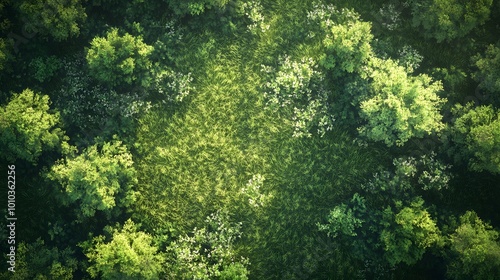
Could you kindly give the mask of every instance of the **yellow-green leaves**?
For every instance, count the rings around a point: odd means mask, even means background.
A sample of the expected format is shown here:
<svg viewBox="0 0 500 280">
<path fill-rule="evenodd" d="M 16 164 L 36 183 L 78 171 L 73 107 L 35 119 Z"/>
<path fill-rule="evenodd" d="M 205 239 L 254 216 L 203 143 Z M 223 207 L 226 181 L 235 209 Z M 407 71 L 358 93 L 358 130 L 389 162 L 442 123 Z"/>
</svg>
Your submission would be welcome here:
<svg viewBox="0 0 500 280">
<path fill-rule="evenodd" d="M 500 173 L 500 151 L 499 147 L 500 139 L 500 121 L 499 112 L 491 106 L 480 106 L 472 109 L 473 104 L 471 102 L 466 106 L 456 105 L 453 111 L 457 117 L 452 128 L 452 139 L 458 146 L 465 159 L 469 161 L 469 167 L 473 170 L 479 171 L 486 170 L 495 173 Z"/>
<path fill-rule="evenodd" d="M 359 129 L 360 133 L 375 141 L 382 141 L 388 146 L 396 145 L 400 146 L 413 137 L 420 137 L 441 131 L 445 127 L 441 121 L 442 117 L 439 111 L 445 101 L 436 94 L 443 89 L 440 82 L 432 82 L 430 77 L 424 74 L 414 77 L 408 75 L 405 69 L 392 60 L 384 60 L 373 57 L 370 74 L 370 95 L 360 103 L 361 115 L 368 123 Z"/>
<path fill-rule="evenodd" d="M 25 89 L 21 94 L 15 94 L 11 100 L 7 105 L 0 108 L 0 145 L 4 148 L 2 152 L 2 157 L 9 161 L 20 159 L 35 163 L 43 150 L 55 150 L 64 139 L 64 132 L 58 127 L 60 124 L 59 112 L 52 113 L 50 110 L 50 101 L 48 96 L 36 93 L 29 89 Z"/>
<path fill-rule="evenodd" d="M 86 57 L 91 74 L 97 79 L 112 86 L 119 86 L 124 84 L 132 85 L 149 86 L 151 77 L 149 73 L 152 63 L 149 58 L 154 48 L 144 43 L 141 37 L 135 37 L 127 33 L 122 36 L 119 35 L 119 29 L 113 28 L 107 33 L 105 38 L 101 37 L 94 38 L 91 43 L 91 47 L 88 51 Z"/>
<path fill-rule="evenodd" d="M 413 264 L 421 259 L 427 248 L 439 242 L 440 238 L 440 232 L 431 216 L 423 206 L 424 201 L 419 197 L 413 201 L 409 207 L 404 207 L 397 214 L 390 211 L 384 211 L 384 217 L 393 221 L 387 222 L 392 226 L 383 229 L 380 235 L 380 239 L 383 245 L 385 257 L 389 264 L 393 266 L 403 262 L 409 265 Z"/>
<path fill-rule="evenodd" d="M 77 215 L 82 219 L 93 216 L 97 210 L 103 211 L 109 217 L 119 213 L 115 207 L 122 207 L 129 206 L 135 199 L 135 193 L 132 189 L 137 183 L 136 173 L 133 164 L 132 157 L 125 146 L 123 146 L 119 140 L 97 146 L 97 144 L 88 148 L 81 154 L 77 156 L 69 156 L 52 167 L 51 171 L 48 175 L 49 178 L 59 183 L 62 190 L 62 200 L 66 205 L 76 203 L 78 207 Z"/>
<path fill-rule="evenodd" d="M 157 253 L 157 248 L 152 244 L 153 238 L 148 234 L 138 230 L 138 227 L 130 219 L 124 224 L 122 229 L 108 229 L 112 235 L 110 242 L 105 242 L 105 236 L 99 236 L 93 239 L 91 244 L 87 243 L 82 245 L 86 250 L 86 254 L 91 264 L 88 271 L 93 278 L 108 279 L 159 279 L 159 275 L 163 270 L 164 255 Z"/>
</svg>

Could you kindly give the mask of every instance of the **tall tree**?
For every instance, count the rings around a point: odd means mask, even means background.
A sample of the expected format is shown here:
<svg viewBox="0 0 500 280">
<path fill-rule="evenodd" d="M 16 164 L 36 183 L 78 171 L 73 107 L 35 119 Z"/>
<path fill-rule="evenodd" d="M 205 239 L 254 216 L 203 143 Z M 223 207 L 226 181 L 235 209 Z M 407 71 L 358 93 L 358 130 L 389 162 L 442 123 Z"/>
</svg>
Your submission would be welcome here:
<svg viewBox="0 0 500 280">
<path fill-rule="evenodd" d="M 64 136 L 64 132 L 59 128 L 60 124 L 60 120 L 59 113 L 50 111 L 50 101 L 48 96 L 36 93 L 29 89 L 25 89 L 21 94 L 15 94 L 7 105 L 0 108 L 0 144 L 3 148 L 0 157 L 11 162 L 20 159 L 36 164 L 38 157 L 46 150 L 54 150 L 60 147 L 61 142 L 65 141 Z"/>
<path fill-rule="evenodd" d="M 495 45 L 489 45 L 485 50 L 484 54 L 478 54 L 473 57 L 474 64 L 477 68 L 477 71 L 473 73 L 474 79 L 479 82 L 480 87 L 494 93 L 500 93 L 500 41 Z"/>
<path fill-rule="evenodd" d="M 412 1 L 412 23 L 414 27 L 423 27 L 423 36 L 434 38 L 439 42 L 444 41 L 448 41 L 466 36 L 470 32 L 476 27 L 485 23 L 488 20 L 493 0 L 427 0 L 423 1 Z"/>
<path fill-rule="evenodd" d="M 39 33 L 44 36 L 49 35 L 57 41 L 62 41 L 75 36 L 79 35 L 81 26 L 85 20 L 87 16 L 80 0 L 48 0 L 44 1 L 30 0 L 25 0 L 20 2 L 19 8 L 21 16 L 24 20 L 25 26 L 28 32 Z"/>
<path fill-rule="evenodd" d="M 207 9 L 214 8 L 220 8 L 226 5 L 230 0 L 189 0 L 185 1 L 181 0 L 167 0 L 168 4 L 177 15 L 188 15 L 186 14 L 194 15 L 198 15 L 202 13 Z"/>
<path fill-rule="evenodd" d="M 127 220 L 122 228 L 114 228 L 108 227 L 105 229 L 110 237 L 100 236 L 96 237 L 89 241 L 85 242 L 80 245 L 85 251 L 90 263 L 88 270 L 92 278 L 107 279 L 105 280 L 116 279 L 159 279 L 163 269 L 164 256 L 157 252 L 157 248 L 153 244 L 153 239 L 151 235 L 138 230 L 138 225 L 134 224 L 131 220 Z"/>
<path fill-rule="evenodd" d="M 119 141 L 115 140 L 101 145 L 96 144 L 86 149 L 79 156 L 69 155 L 64 159 L 55 164 L 48 175 L 49 178 L 59 183 L 62 191 L 61 200 L 66 205 L 74 204 L 78 205 L 77 210 L 78 217 L 82 220 L 92 216 L 99 210 L 104 212 L 109 218 L 120 213 L 120 208 L 130 205 L 135 199 L 135 192 L 133 189 L 137 183 L 136 172 L 133 166 L 133 162 L 132 157 L 125 146 Z"/>
<path fill-rule="evenodd" d="M 90 49 L 88 49 L 86 57 L 91 75 L 100 81 L 112 86 L 118 86 L 123 84 L 130 85 L 148 86 L 151 82 L 150 72 L 152 64 L 149 58 L 154 48 L 144 43 L 142 37 L 135 37 L 127 33 L 122 36 L 117 28 L 113 28 L 107 32 L 106 37 L 97 37 L 92 40 Z"/>
<path fill-rule="evenodd" d="M 449 151 L 456 155 L 461 155 L 461 159 L 468 161 L 469 166 L 472 170 L 479 171 L 486 170 L 495 173 L 500 173 L 500 151 L 499 147 L 500 139 L 500 113 L 491 106 L 480 106 L 473 108 L 472 102 L 465 106 L 458 105 L 453 109 L 456 119 L 451 129 L 451 133 L 452 139 L 457 148 Z"/>
<path fill-rule="evenodd" d="M 474 211 L 468 211 L 460 217 L 460 224 L 453 234 L 450 235 L 449 239 L 451 247 L 451 261 L 448 267 L 448 275 L 453 279 L 474 279 L 476 280 L 489 279 L 493 280 L 500 275 L 500 247 L 499 232 L 495 230 L 488 224 L 482 221 Z"/>
<path fill-rule="evenodd" d="M 371 140 L 384 142 L 387 146 L 402 145 L 413 137 L 421 138 L 432 133 L 439 132 L 443 129 L 442 116 L 439 111 L 442 105 L 446 100 L 439 97 L 438 92 L 442 90 L 441 82 L 432 82 L 431 78 L 424 74 L 416 76 L 410 76 L 404 68 L 393 61 L 373 58 L 369 72 L 369 94 L 360 102 L 360 115 L 367 123 L 359 129 L 361 134 L 366 136 Z"/>
</svg>

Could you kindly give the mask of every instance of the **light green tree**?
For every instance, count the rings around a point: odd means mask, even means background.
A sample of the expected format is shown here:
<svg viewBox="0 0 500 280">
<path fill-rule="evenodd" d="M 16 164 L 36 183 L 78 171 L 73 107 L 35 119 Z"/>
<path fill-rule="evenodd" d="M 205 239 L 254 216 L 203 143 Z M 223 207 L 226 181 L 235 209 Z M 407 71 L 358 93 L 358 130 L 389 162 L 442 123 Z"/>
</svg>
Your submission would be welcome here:
<svg viewBox="0 0 500 280">
<path fill-rule="evenodd" d="M 150 72 L 152 64 L 149 57 L 155 48 L 144 43 L 142 37 L 135 37 L 127 33 L 121 37 L 117 28 L 113 28 L 107 32 L 106 37 L 97 37 L 92 40 L 90 49 L 87 52 L 86 58 L 91 75 L 100 81 L 112 86 L 127 85 L 133 85 L 148 86 L 151 82 Z"/>
<path fill-rule="evenodd" d="M 159 279 L 163 269 L 164 256 L 157 252 L 157 248 L 154 246 L 152 236 L 144 232 L 138 230 L 138 226 L 134 222 L 129 219 L 125 223 L 121 229 L 107 227 L 105 230 L 111 235 L 109 242 L 104 235 L 99 236 L 90 241 L 81 244 L 90 263 L 88 271 L 92 278 L 96 278 L 109 280 L 128 279 Z"/>
<path fill-rule="evenodd" d="M 313 37 L 321 36 L 321 46 L 320 65 L 330 71 L 335 78 L 350 73 L 355 73 L 362 74 L 364 71 L 363 66 L 366 66 L 369 58 L 374 54 L 370 44 L 373 38 L 371 31 L 371 24 L 360 20 L 359 14 L 349 9 L 338 9 L 331 5 L 315 4 L 313 10 L 308 13 L 308 19 L 312 27 L 308 37 Z"/>
<path fill-rule="evenodd" d="M 62 41 L 75 36 L 79 35 L 81 26 L 85 20 L 87 16 L 80 0 L 48 0 L 44 1 L 30 0 L 25 0 L 20 2 L 19 8 L 21 16 L 26 19 L 24 23 L 27 31 L 44 35 L 49 35 L 57 41 Z"/>
<path fill-rule="evenodd" d="M 0 146 L 3 147 L 0 157 L 12 162 L 17 159 L 21 159 L 36 164 L 37 160 L 44 150 L 56 150 L 65 139 L 64 132 L 59 128 L 60 124 L 60 117 L 58 112 L 51 112 L 50 107 L 50 101 L 48 96 L 36 93 L 29 89 L 25 89 L 21 94 L 15 94 L 7 105 L 0 107 Z"/>
<path fill-rule="evenodd" d="M 466 106 L 456 105 L 452 111 L 457 117 L 451 129 L 452 140 L 456 145 L 463 159 L 467 160 L 471 169 L 478 171 L 486 170 L 495 173 L 500 173 L 500 151 L 499 147 L 500 141 L 500 113 L 491 106 L 480 106 L 473 108 L 473 104 L 469 102 Z"/>
<path fill-rule="evenodd" d="M 423 1 L 411 1 L 412 15 L 412 23 L 414 27 L 423 27 L 423 34 L 425 37 L 434 38 L 439 42 L 448 41 L 466 36 L 470 32 L 476 27 L 483 24 L 488 20 L 491 6 L 493 1 L 491 0 L 427 0 Z"/>
<path fill-rule="evenodd" d="M 125 146 L 119 141 L 115 140 L 101 145 L 96 144 L 85 149 L 79 156 L 69 155 L 64 159 L 55 164 L 48 175 L 49 178 L 59 183 L 61 187 L 62 193 L 61 197 L 63 204 L 67 205 L 74 204 L 78 205 L 77 209 L 77 214 L 80 219 L 88 218 L 94 215 L 96 211 L 103 211 L 109 218 L 121 212 L 119 208 L 129 206 L 135 199 L 135 192 L 133 189 L 137 183 L 136 172 L 133 166 L 133 162 L 132 157 Z"/>
<path fill-rule="evenodd" d="M 415 264 L 421 258 L 428 248 L 440 242 L 440 232 L 435 222 L 427 211 L 423 206 L 424 200 L 417 197 L 410 205 L 397 210 L 390 207 L 383 210 L 381 223 L 384 227 L 380 234 L 380 240 L 383 247 L 385 258 L 391 266 L 401 263 L 405 263 L 409 265 Z"/>
<path fill-rule="evenodd" d="M 438 96 L 438 92 L 442 90 L 441 82 L 432 82 L 431 78 L 424 74 L 416 76 L 409 76 L 405 69 L 394 61 L 373 58 L 371 64 L 369 93 L 360 104 L 360 115 L 366 121 L 365 125 L 359 128 L 360 134 L 365 136 L 374 141 L 382 141 L 388 146 L 396 145 L 401 146 L 411 138 L 416 137 L 420 138 L 433 133 L 439 132 L 445 127 L 441 120 L 440 109 L 445 100 Z"/>
<path fill-rule="evenodd" d="M 448 268 L 448 275 L 453 279 L 473 279 L 477 280 L 481 279 L 496 279 L 500 273 L 500 249 L 499 232 L 495 230 L 488 224 L 482 221 L 474 211 L 468 211 L 460 217 L 460 225 L 450 237 L 449 241 L 451 245 L 452 258 Z"/>
</svg>

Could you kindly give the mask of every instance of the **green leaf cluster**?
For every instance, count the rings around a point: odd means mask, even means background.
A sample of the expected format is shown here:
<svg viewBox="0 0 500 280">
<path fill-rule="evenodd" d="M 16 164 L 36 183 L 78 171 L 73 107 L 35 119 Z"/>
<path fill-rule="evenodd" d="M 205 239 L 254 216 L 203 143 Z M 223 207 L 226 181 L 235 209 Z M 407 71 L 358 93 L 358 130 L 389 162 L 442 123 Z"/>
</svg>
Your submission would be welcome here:
<svg viewBox="0 0 500 280">
<path fill-rule="evenodd" d="M 59 113 L 50 111 L 50 100 L 48 96 L 37 93 L 29 89 L 26 89 L 19 94 L 15 94 L 11 99 L 8 104 L 0 108 L 0 144 L 3 148 L 1 157 L 6 160 L 12 162 L 18 159 L 27 161 L 36 164 L 37 160 L 43 151 L 55 150 L 59 149 L 61 142 L 65 141 L 64 133 L 60 128 L 61 123 Z"/>
<path fill-rule="evenodd" d="M 119 208 L 130 206 L 135 200 L 135 193 L 134 188 L 137 183 L 136 173 L 131 155 L 121 141 L 114 140 L 114 141 L 101 144 L 96 144 L 87 148 L 80 155 L 68 155 L 65 159 L 61 160 L 53 166 L 48 174 L 48 178 L 59 183 L 62 192 L 61 197 L 62 202 L 67 205 L 79 205 L 76 211 L 80 220 L 84 220 L 95 215 L 96 210 L 102 211 L 110 218 L 120 213 Z"/>
<path fill-rule="evenodd" d="M 90 263 L 88 270 L 89 274 L 94 278 L 115 280 L 122 279 L 160 279 L 160 276 L 163 271 L 164 257 L 162 253 L 157 252 L 157 248 L 153 243 L 153 237 L 145 232 L 138 230 L 138 226 L 133 221 L 128 219 L 121 228 L 114 228 L 108 227 L 106 230 L 110 236 L 110 240 L 101 235 L 92 239 L 92 241 L 81 244 Z"/>
<path fill-rule="evenodd" d="M 64 41 L 71 37 L 78 36 L 80 33 L 81 26 L 87 17 L 81 0 L 65 0 L 67 1 L 55 0 L 40 1 L 34 0 L 27 0 L 25 1 L 20 1 L 19 9 L 22 17 L 26 19 L 24 22 L 26 30 L 33 33 L 39 33 L 43 35 L 49 35 L 57 41 Z"/>
<path fill-rule="evenodd" d="M 485 23 L 489 16 L 493 0 L 427 0 L 425 1 L 412 1 L 411 7 L 412 11 L 412 25 L 415 27 L 423 27 L 423 36 L 434 38 L 439 42 L 446 41 L 450 41 L 454 39 L 464 37 L 476 27 Z"/>
<path fill-rule="evenodd" d="M 152 65 L 149 57 L 155 48 L 146 44 L 141 37 L 135 37 L 127 33 L 121 36 L 118 28 L 113 28 L 106 33 L 106 37 L 96 37 L 92 40 L 91 45 L 87 52 L 86 57 L 90 73 L 94 77 L 100 81 L 110 86 L 133 85 L 147 87 L 150 83 L 150 72 Z"/>
<path fill-rule="evenodd" d="M 469 167 L 473 170 L 478 171 L 487 170 L 494 173 L 500 173 L 500 152 L 499 148 L 500 138 L 500 113 L 491 106 L 480 106 L 473 108 L 473 104 L 469 102 L 466 106 L 456 105 L 453 112 L 457 117 L 451 129 L 452 139 L 453 141 L 461 151 L 462 159 L 468 161 Z"/>
<path fill-rule="evenodd" d="M 439 81 L 435 82 L 427 75 L 409 76 L 405 69 L 392 60 L 385 60 L 373 58 L 371 63 L 370 78 L 370 94 L 360 104 L 360 115 L 368 123 L 359 129 L 360 133 L 372 140 L 384 142 L 388 146 L 401 146 L 411 138 L 415 137 L 420 138 L 430 134 L 440 132 L 444 127 L 439 109 L 446 100 L 439 97 L 438 93 L 443 89 Z"/>
</svg>

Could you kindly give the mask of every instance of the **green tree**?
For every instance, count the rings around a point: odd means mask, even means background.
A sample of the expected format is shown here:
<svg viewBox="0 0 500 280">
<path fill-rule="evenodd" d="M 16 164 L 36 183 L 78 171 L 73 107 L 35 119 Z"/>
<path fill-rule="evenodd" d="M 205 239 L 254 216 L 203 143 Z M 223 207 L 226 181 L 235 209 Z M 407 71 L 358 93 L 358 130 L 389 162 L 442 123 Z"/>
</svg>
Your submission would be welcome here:
<svg viewBox="0 0 500 280">
<path fill-rule="evenodd" d="M 69 280 L 74 279 L 74 272 L 76 271 L 78 262 L 73 256 L 73 251 L 68 248 L 61 250 L 55 247 L 51 248 L 47 247 L 42 239 L 38 239 L 32 243 L 21 242 L 17 248 L 15 272 L 13 273 L 9 271 L 0 274 L 0 278 L 4 279 L 21 280 L 33 279 L 40 280 Z"/>
<path fill-rule="evenodd" d="M 474 65 L 479 69 L 475 72 L 473 74 L 474 79 L 478 82 L 480 87 L 489 91 L 492 92 L 500 93 L 500 43 L 497 43 L 497 45 L 489 45 L 485 51 L 484 55 L 479 54 L 473 57 Z"/>
<path fill-rule="evenodd" d="M 409 265 L 415 264 L 423 255 L 428 248 L 440 242 L 440 232 L 435 222 L 427 211 L 423 206 L 424 202 L 422 198 L 416 198 L 410 205 L 397 210 L 397 213 L 390 207 L 383 210 L 381 223 L 384 227 L 380 234 L 380 240 L 383 247 L 385 258 L 389 264 L 393 266 L 403 262 Z"/>
<path fill-rule="evenodd" d="M 495 230 L 488 224 L 482 221 L 474 211 L 468 211 L 460 217 L 460 225 L 450 237 L 451 251 L 451 261 L 448 267 L 448 275 L 453 279 L 473 279 L 477 280 L 481 279 L 496 279 L 500 273 L 500 249 L 499 232 Z"/>
<path fill-rule="evenodd" d="M 2 151 L 1 157 L 11 162 L 17 159 L 21 159 L 36 164 L 38 158 L 45 150 L 55 150 L 60 147 L 61 143 L 65 140 L 63 131 L 58 127 L 60 124 L 59 112 L 51 112 L 50 107 L 50 101 L 48 96 L 36 93 L 29 89 L 25 89 L 21 94 L 15 94 L 7 105 L 0 108 L 0 144 Z"/>
<path fill-rule="evenodd" d="M 478 171 L 486 170 L 495 173 L 500 173 L 500 113 L 491 106 L 480 106 L 473 108 L 473 104 L 469 102 L 466 106 L 456 105 L 452 112 L 457 116 L 451 129 L 451 133 L 452 139 L 456 146 L 457 151 L 454 149 L 450 150 L 451 153 L 460 154 L 462 159 L 468 160 L 469 167 L 473 170 Z"/>
<path fill-rule="evenodd" d="M 142 37 L 135 37 L 127 33 L 120 37 L 118 28 L 113 28 L 107 32 L 106 37 L 97 37 L 92 40 L 90 49 L 87 52 L 86 58 L 91 75 L 100 81 L 113 86 L 117 86 L 125 84 L 132 85 L 148 86 L 151 81 L 150 72 L 152 64 L 149 58 L 154 48 L 144 43 Z"/>
<path fill-rule="evenodd" d="M 171 254 L 172 259 L 168 263 L 167 270 L 167 274 L 174 279 L 235 279 L 246 280 L 248 273 L 246 266 L 248 262 L 245 258 L 237 259 L 234 249 L 234 241 L 241 236 L 241 223 L 235 224 L 228 221 L 227 214 L 217 212 L 207 217 L 205 227 L 199 229 L 195 229 L 192 236 L 181 236 L 178 240 L 173 242 L 167 249 Z"/>
<path fill-rule="evenodd" d="M 411 138 L 416 137 L 420 138 L 435 132 L 439 132 L 445 127 L 441 121 L 442 117 L 439 111 L 445 100 L 439 97 L 437 93 L 443 89 L 440 82 L 432 82 L 430 77 L 424 74 L 416 76 L 409 76 L 405 69 L 392 60 L 385 60 L 373 58 L 371 63 L 369 93 L 360 103 L 360 113 L 366 124 L 359 128 L 360 134 L 365 136 L 374 141 L 382 141 L 388 146 L 396 145 L 401 146 Z"/>
<path fill-rule="evenodd" d="M 97 210 L 103 211 L 109 218 L 121 212 L 118 208 L 129 206 L 135 199 L 135 192 L 133 189 L 137 183 L 136 172 L 133 166 L 133 162 L 132 157 L 125 146 L 119 141 L 115 140 L 101 145 L 96 144 L 86 149 L 79 156 L 69 155 L 64 159 L 55 164 L 48 175 L 49 178 L 59 183 L 62 191 L 62 201 L 64 205 L 77 204 L 77 214 L 80 219 L 87 218 L 93 216 Z"/>
<path fill-rule="evenodd" d="M 25 19 L 24 21 L 25 27 L 28 32 L 38 33 L 44 35 L 50 35 L 57 41 L 62 41 L 67 39 L 70 37 L 78 36 L 80 32 L 80 28 L 87 16 L 80 0 L 48 0 L 44 1 L 30 0 L 25 0 L 20 3 L 19 8 L 21 16 Z"/>
<path fill-rule="evenodd" d="M 168 3 L 172 10 L 178 15 L 188 15 L 186 14 L 194 15 L 198 15 L 202 13 L 207 9 L 214 8 L 221 8 L 225 6 L 230 0 L 189 0 L 185 1 L 181 0 L 167 0 Z"/>
<path fill-rule="evenodd" d="M 373 38 L 371 31 L 371 24 L 368 22 L 361 22 L 359 14 L 349 9 L 338 9 L 331 5 L 324 5 L 316 4 L 313 9 L 308 14 L 309 23 L 313 25 L 308 36 L 313 38 L 319 35 L 321 39 L 321 44 L 320 65 L 331 72 L 334 77 L 338 77 L 350 73 L 363 73 L 363 66 L 366 66 L 369 58 L 374 54 L 370 44 Z"/>
<path fill-rule="evenodd" d="M 262 70 L 267 76 L 268 81 L 264 86 L 264 95 L 267 101 L 266 108 L 286 114 L 294 129 L 293 137 L 309 137 L 313 134 L 310 132 L 315 127 L 320 135 L 324 135 L 327 131 L 332 129 L 334 118 L 329 109 L 328 102 L 330 93 L 322 86 L 323 76 L 312 58 L 303 58 L 299 61 L 293 61 L 288 55 L 281 59 L 278 70 L 268 66 L 263 66 Z"/>
<path fill-rule="evenodd" d="M 107 279 L 159 279 L 163 269 L 164 256 L 157 252 L 157 248 L 153 244 L 153 237 L 148 234 L 138 230 L 138 226 L 129 219 L 125 223 L 121 229 L 114 229 L 108 226 L 105 230 L 111 237 L 109 241 L 106 241 L 106 237 L 102 235 L 94 238 L 90 241 L 81 244 L 90 263 L 88 271 L 92 278 Z"/>
<path fill-rule="evenodd" d="M 372 261 L 383 266 L 393 267 L 401 263 L 412 265 L 418 262 L 429 248 L 442 245 L 441 233 L 435 221 L 427 210 L 423 199 L 418 195 L 421 190 L 440 189 L 445 188 L 449 180 L 449 176 L 446 171 L 447 167 L 435 160 L 434 154 L 417 159 L 411 158 L 400 158 L 394 160 L 395 171 L 391 172 L 386 171 L 375 174 L 373 178 L 361 187 L 365 195 L 356 193 L 348 203 L 342 203 L 334 208 L 327 217 L 328 223 L 318 225 L 319 229 L 338 240 L 359 260 Z"/>
<path fill-rule="evenodd" d="M 427 0 L 423 1 L 412 1 L 412 23 L 414 27 L 422 27 L 424 36 L 430 38 L 435 38 L 438 42 L 447 41 L 466 36 L 470 32 L 476 27 L 483 24 L 488 20 L 491 6 L 493 1 L 491 0 Z"/>
</svg>

